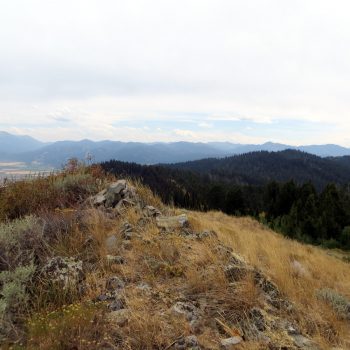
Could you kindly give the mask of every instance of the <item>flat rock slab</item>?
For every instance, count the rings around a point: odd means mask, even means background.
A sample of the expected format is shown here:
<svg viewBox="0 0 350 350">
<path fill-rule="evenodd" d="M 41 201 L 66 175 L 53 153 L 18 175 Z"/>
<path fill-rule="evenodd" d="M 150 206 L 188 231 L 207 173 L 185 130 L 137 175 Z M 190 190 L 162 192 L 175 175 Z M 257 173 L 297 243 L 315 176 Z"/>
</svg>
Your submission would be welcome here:
<svg viewBox="0 0 350 350">
<path fill-rule="evenodd" d="M 182 214 L 178 216 L 170 216 L 168 217 L 160 216 L 156 218 L 157 227 L 168 230 L 174 229 L 181 228 L 188 226 L 188 218 L 186 214 Z"/>
</svg>

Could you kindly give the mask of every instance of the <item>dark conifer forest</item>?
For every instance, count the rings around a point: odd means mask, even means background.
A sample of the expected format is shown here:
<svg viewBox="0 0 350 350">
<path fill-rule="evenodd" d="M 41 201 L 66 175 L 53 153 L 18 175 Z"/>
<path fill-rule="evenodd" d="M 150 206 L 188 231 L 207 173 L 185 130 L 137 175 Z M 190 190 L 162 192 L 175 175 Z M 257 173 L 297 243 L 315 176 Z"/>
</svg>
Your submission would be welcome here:
<svg viewBox="0 0 350 350">
<path fill-rule="evenodd" d="M 230 215 L 249 215 L 288 237 L 308 243 L 334 248 L 350 249 L 350 174 L 348 170 L 349 160 L 344 157 L 328 159 L 316 157 L 302 152 L 286 151 L 277 153 L 261 152 L 222 159 L 210 159 L 166 166 L 162 165 L 142 165 L 117 161 L 102 162 L 103 170 L 121 177 L 126 176 L 140 180 L 151 188 L 166 203 L 185 208 L 205 211 L 212 210 L 221 210 Z M 274 177 L 270 176 L 270 170 L 274 173 Z"/>
</svg>

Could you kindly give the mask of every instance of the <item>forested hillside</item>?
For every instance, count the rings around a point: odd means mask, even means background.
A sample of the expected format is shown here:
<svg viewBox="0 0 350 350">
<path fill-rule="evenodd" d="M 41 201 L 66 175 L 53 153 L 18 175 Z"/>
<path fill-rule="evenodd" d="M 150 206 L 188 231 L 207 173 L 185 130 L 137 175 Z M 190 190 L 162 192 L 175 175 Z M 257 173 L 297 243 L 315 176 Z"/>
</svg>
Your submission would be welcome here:
<svg viewBox="0 0 350 350">
<path fill-rule="evenodd" d="M 172 168 L 190 170 L 202 174 L 208 174 L 211 179 L 228 182 L 234 182 L 240 184 L 249 184 L 253 185 L 264 184 L 273 180 L 281 182 L 292 180 L 299 184 L 311 181 L 317 189 L 321 189 L 331 182 L 342 184 L 350 183 L 350 164 L 349 157 L 335 157 L 323 158 L 300 151 L 289 150 L 278 152 L 255 152 L 219 159 L 212 158 L 195 161 L 173 164 L 169 166 Z"/>
<path fill-rule="evenodd" d="M 140 179 L 161 197 L 164 202 L 178 206 L 192 209 L 207 210 L 216 209 L 232 215 L 250 215 L 267 224 L 274 229 L 290 237 L 314 244 L 321 244 L 331 247 L 339 247 L 350 249 L 350 187 L 343 184 L 325 184 L 325 179 L 322 179 L 323 189 L 319 191 L 320 183 L 315 176 L 316 186 L 311 182 L 302 182 L 303 177 L 298 177 L 294 182 L 293 175 L 301 164 L 299 159 L 292 158 L 300 153 L 286 152 L 290 159 L 290 163 L 286 162 L 281 165 L 272 162 L 271 157 L 267 155 L 275 169 L 281 169 L 280 174 L 289 173 L 282 167 L 287 167 L 290 171 L 290 177 L 276 177 L 285 181 L 273 181 L 250 184 L 250 176 L 236 174 L 231 178 L 222 171 L 222 176 L 215 176 L 210 172 L 197 173 L 192 171 L 163 166 L 144 166 L 133 163 L 127 163 L 116 161 L 105 162 L 101 165 L 106 171 L 119 176 L 126 176 L 136 179 Z M 306 169 L 315 169 L 315 174 L 321 170 L 315 166 L 319 161 L 316 156 L 313 163 Z M 211 160 L 204 160 L 199 162 L 192 162 L 200 165 L 211 164 Z M 257 170 L 262 161 L 257 165 L 247 163 L 247 167 Z M 305 154 L 301 154 L 305 161 L 314 157 Z M 326 161 L 325 165 L 330 167 L 331 161 Z M 244 157 L 238 159 L 244 164 Z M 345 182 L 345 172 L 341 178 Z M 220 164 L 222 160 L 214 160 Z M 258 153 L 253 156 L 260 158 Z M 264 151 L 261 156 L 266 156 Z M 271 176 L 270 180 L 276 180 Z"/>
</svg>

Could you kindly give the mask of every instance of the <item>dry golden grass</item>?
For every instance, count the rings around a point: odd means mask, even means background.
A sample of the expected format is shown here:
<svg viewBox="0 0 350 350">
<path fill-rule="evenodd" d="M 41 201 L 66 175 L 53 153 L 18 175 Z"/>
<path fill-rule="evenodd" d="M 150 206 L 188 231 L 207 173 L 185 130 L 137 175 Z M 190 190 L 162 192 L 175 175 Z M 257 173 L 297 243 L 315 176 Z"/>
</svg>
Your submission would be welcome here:
<svg viewBox="0 0 350 350">
<path fill-rule="evenodd" d="M 330 343 L 343 343 L 349 346 L 350 342 L 348 321 L 341 320 L 330 307 L 316 297 L 317 290 L 323 288 L 331 288 L 350 299 L 350 272 L 349 265 L 337 258 L 330 255 L 326 251 L 316 247 L 306 245 L 287 239 L 276 233 L 264 227 L 257 222 L 249 218 L 239 218 L 231 217 L 219 212 L 212 212 L 206 213 L 190 212 L 191 220 L 199 230 L 210 228 L 215 231 L 222 242 L 244 257 L 248 263 L 260 269 L 276 283 L 284 295 L 295 304 L 297 310 L 296 315 L 298 319 L 299 325 L 304 332 L 311 335 L 327 348 Z M 293 267 L 292 261 L 298 261 L 304 269 L 301 273 Z"/>
</svg>

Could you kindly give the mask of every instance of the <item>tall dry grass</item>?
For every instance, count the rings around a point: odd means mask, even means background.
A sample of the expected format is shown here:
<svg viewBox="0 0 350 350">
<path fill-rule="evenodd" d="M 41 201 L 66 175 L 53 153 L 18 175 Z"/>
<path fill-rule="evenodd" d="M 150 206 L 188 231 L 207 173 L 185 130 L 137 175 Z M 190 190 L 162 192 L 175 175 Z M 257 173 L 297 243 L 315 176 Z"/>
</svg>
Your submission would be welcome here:
<svg viewBox="0 0 350 350">
<path fill-rule="evenodd" d="M 210 212 L 206 213 L 190 212 L 191 220 L 198 229 L 211 229 L 215 231 L 222 242 L 244 257 L 249 264 L 261 270 L 277 284 L 281 291 L 296 307 L 295 317 L 297 317 L 300 328 L 307 334 L 311 335 L 327 348 L 330 343 L 344 343 L 349 344 L 350 340 L 349 325 L 348 321 L 341 319 L 332 308 L 317 297 L 318 290 L 325 288 L 333 289 L 345 297 L 350 298 L 350 271 L 349 264 L 331 255 L 326 251 L 317 247 L 307 245 L 288 239 L 268 229 L 252 219 L 231 217 L 220 212 Z"/>
</svg>

